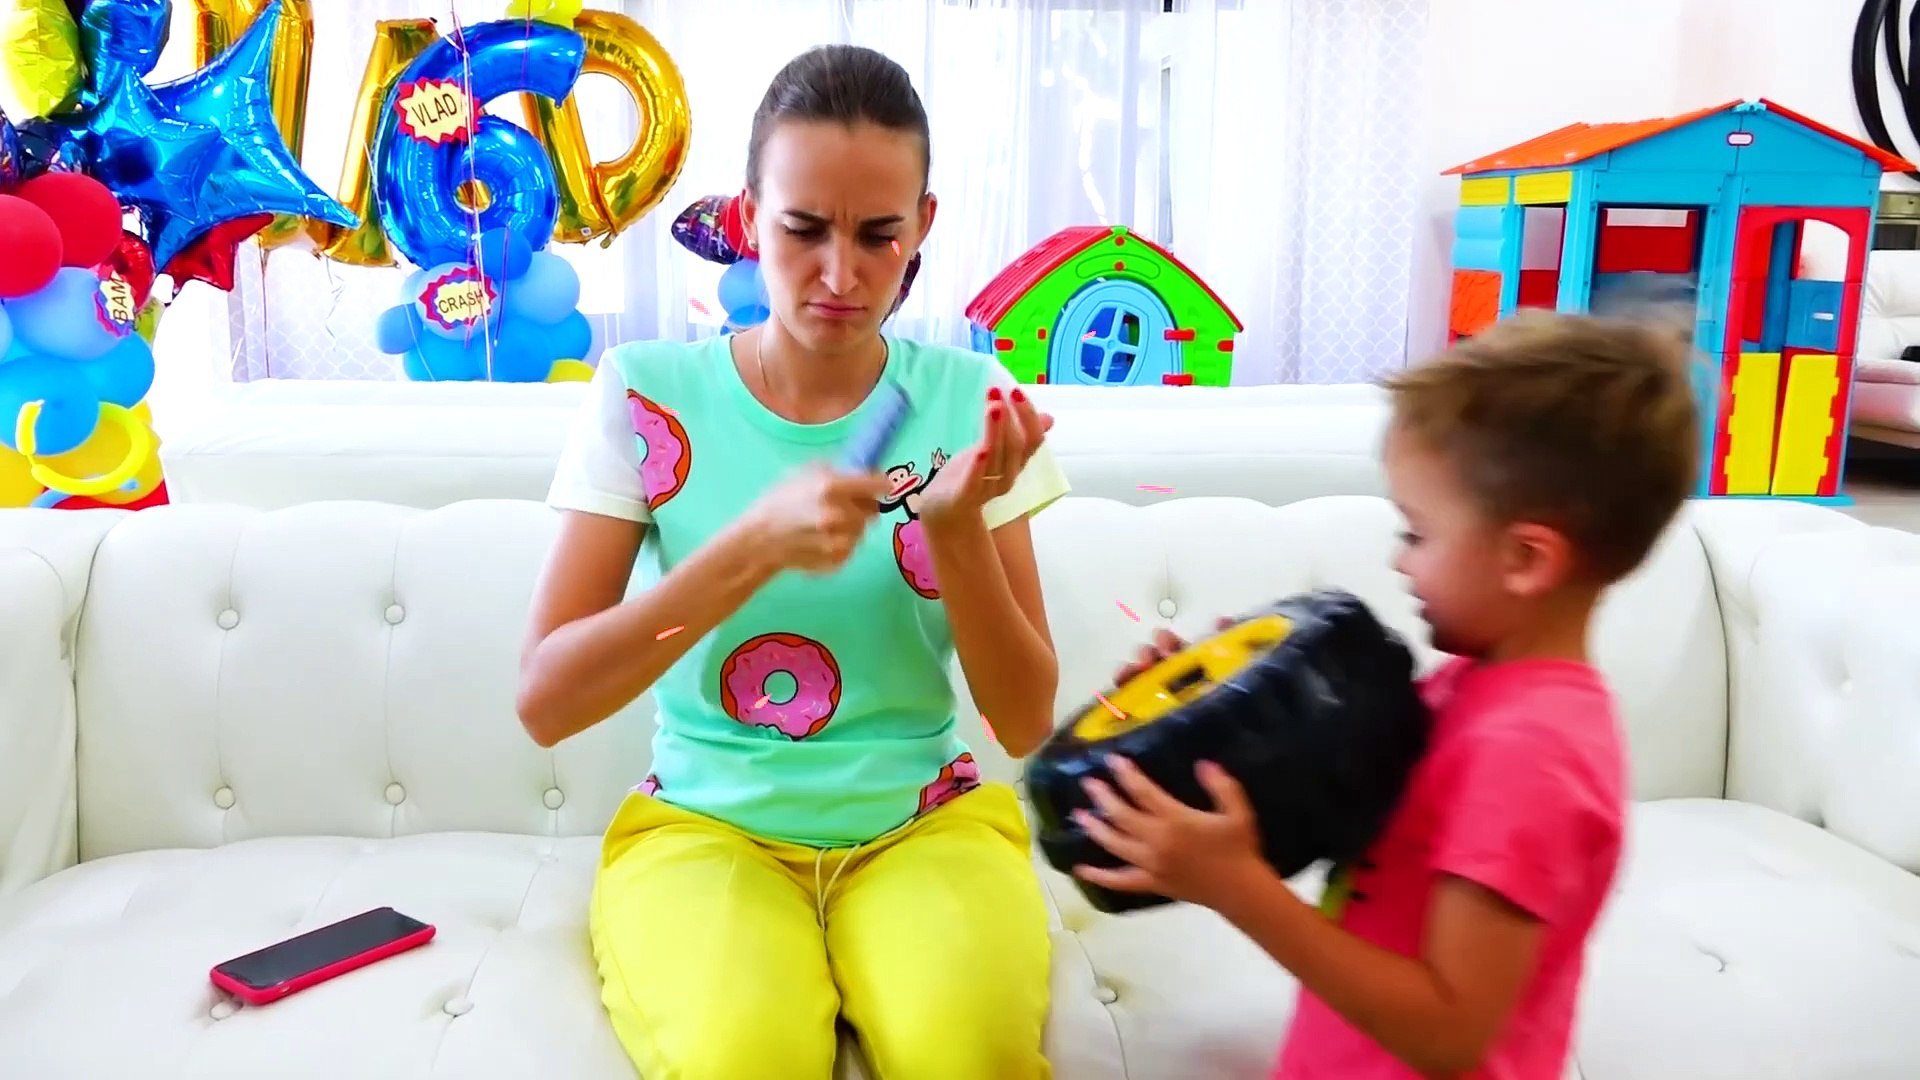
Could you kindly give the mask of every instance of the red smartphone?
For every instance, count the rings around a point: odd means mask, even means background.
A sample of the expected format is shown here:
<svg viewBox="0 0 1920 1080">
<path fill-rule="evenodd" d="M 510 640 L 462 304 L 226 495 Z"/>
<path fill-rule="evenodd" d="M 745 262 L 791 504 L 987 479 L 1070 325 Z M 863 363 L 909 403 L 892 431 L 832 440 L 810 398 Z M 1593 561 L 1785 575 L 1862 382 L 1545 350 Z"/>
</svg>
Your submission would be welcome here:
<svg viewBox="0 0 1920 1080">
<path fill-rule="evenodd" d="M 210 971 L 212 983 L 251 1005 L 266 1004 L 387 957 L 424 945 L 434 937 L 435 927 L 402 914 L 383 906 L 221 963 Z"/>
</svg>

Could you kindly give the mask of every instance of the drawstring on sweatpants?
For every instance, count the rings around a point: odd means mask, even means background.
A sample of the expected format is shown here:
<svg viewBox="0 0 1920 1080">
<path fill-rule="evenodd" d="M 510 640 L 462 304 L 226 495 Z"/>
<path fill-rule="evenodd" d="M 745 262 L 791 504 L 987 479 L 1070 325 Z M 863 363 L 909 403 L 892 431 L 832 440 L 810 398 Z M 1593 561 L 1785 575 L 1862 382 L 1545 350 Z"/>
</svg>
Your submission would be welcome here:
<svg viewBox="0 0 1920 1080">
<path fill-rule="evenodd" d="M 848 849 L 833 873 L 827 879 L 823 887 L 821 880 L 821 874 L 824 858 L 828 851 L 837 849 L 821 848 L 817 849 L 814 867 L 814 876 L 816 892 L 816 911 L 818 924 L 823 930 L 826 925 L 825 909 L 827 901 L 828 893 L 842 872 L 850 862 L 861 845 L 856 845 Z"/>
</svg>

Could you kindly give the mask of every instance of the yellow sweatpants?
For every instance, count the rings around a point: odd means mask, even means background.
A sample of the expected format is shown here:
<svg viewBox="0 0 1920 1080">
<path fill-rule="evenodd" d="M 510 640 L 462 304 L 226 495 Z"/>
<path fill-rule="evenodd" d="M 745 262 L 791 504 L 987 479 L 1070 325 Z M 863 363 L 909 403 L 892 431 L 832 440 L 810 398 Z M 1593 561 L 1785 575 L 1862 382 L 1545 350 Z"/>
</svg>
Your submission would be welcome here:
<svg viewBox="0 0 1920 1080">
<path fill-rule="evenodd" d="M 590 913 L 592 942 L 612 1026 L 645 1080 L 825 1080 L 833 1073 L 839 1019 L 852 1026 L 876 1080 L 1045 1080 L 1051 1073 L 1042 1051 L 1050 966 L 1047 914 L 1029 854 L 1029 831 L 1016 797 L 1006 785 L 987 784 L 870 843 L 853 849 L 821 849 L 761 839 L 639 793 L 628 795 L 607 831 Z"/>
</svg>

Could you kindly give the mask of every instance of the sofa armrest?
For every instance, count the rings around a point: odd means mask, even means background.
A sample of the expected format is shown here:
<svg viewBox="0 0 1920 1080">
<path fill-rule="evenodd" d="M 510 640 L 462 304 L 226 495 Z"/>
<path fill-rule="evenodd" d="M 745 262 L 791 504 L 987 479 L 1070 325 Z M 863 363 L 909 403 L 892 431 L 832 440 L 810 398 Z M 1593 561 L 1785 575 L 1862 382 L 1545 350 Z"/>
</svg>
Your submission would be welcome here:
<svg viewBox="0 0 1920 1080">
<path fill-rule="evenodd" d="M 1816 824 L 1911 871 L 1920 868 L 1920 697 L 1920 534 L 1867 526 L 1841 514 L 1798 503 L 1757 501 L 1696 505 L 1689 511 L 1710 561 L 1726 639 L 1729 679 L 1729 749 L 1727 798 L 1764 805 Z"/>
<path fill-rule="evenodd" d="M 0 549 L 0 596 L 5 598 L 6 617 L 0 620 L 0 898 L 75 863 L 77 849 L 76 715 L 71 651 L 66 647 L 67 593 L 59 574 L 45 557 L 31 549 Z"/>
</svg>

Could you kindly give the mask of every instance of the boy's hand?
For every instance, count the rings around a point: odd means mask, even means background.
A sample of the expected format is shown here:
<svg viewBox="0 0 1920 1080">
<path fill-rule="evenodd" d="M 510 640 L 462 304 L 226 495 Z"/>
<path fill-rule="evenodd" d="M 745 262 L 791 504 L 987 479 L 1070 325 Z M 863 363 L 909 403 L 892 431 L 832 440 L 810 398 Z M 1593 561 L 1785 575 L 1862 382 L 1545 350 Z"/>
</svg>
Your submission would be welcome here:
<svg viewBox="0 0 1920 1080">
<path fill-rule="evenodd" d="M 1116 757 L 1107 760 L 1121 792 L 1099 781 L 1088 780 L 1085 787 L 1100 814 L 1077 811 L 1076 820 L 1092 840 L 1130 865 L 1116 870 L 1080 865 L 1073 872 L 1085 881 L 1118 891 L 1157 894 L 1214 908 L 1252 875 L 1271 872 L 1260 855 L 1257 827 L 1243 789 L 1221 766 L 1202 761 L 1195 774 L 1213 800 L 1213 811 L 1189 807 L 1152 782 L 1132 762 Z"/>
</svg>

